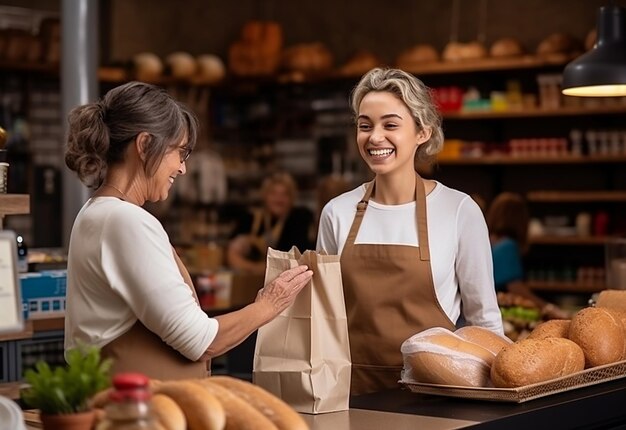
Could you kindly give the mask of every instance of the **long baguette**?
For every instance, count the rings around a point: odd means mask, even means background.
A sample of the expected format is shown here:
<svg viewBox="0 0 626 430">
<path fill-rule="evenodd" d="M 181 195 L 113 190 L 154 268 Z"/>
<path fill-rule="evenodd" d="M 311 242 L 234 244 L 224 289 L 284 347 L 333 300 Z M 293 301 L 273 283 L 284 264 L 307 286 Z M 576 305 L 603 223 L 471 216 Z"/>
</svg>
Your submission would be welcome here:
<svg viewBox="0 0 626 430">
<path fill-rule="evenodd" d="M 236 394 L 272 421 L 279 430 L 308 430 L 308 426 L 304 420 L 296 411 L 283 401 L 262 388 L 243 380 L 227 376 L 213 376 L 208 379 L 213 383 L 221 386 Z"/>
<path fill-rule="evenodd" d="M 187 422 L 183 411 L 179 405 L 171 398 L 163 394 L 155 394 L 152 398 L 152 412 L 157 420 L 165 430 L 186 430 L 187 426 Z"/>
<path fill-rule="evenodd" d="M 211 382 L 211 378 L 193 380 L 220 401 L 224 409 L 226 417 L 226 421 L 225 430 L 277 430 L 277 427 L 263 414 L 248 403 L 242 398 L 219 384 Z"/>
<path fill-rule="evenodd" d="M 224 410 L 221 403 L 205 389 L 193 382 L 186 380 L 180 381 L 172 381 L 164 382 L 155 387 L 155 394 L 163 394 L 173 399 L 183 411 L 187 422 L 188 430 L 223 430 L 225 425 L 226 419 Z"/>
</svg>

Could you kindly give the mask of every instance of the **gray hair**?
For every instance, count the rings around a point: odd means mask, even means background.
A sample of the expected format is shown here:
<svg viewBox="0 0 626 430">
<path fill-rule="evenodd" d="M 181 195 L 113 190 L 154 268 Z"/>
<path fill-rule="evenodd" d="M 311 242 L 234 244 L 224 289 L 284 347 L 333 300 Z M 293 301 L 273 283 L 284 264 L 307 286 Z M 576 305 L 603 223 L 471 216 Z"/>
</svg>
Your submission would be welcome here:
<svg viewBox="0 0 626 430">
<path fill-rule="evenodd" d="M 411 113 L 417 127 L 421 130 L 431 129 L 431 138 L 418 147 L 415 158 L 422 159 L 430 159 L 442 150 L 444 138 L 441 122 L 441 116 L 432 98 L 428 87 L 420 80 L 414 76 L 402 70 L 389 68 L 374 68 L 365 74 L 353 90 L 351 97 L 351 108 L 356 118 L 361 102 L 366 95 L 371 92 L 388 92 L 394 95 L 406 105 Z"/>
<path fill-rule="evenodd" d="M 110 90 L 101 100 L 74 108 L 68 115 L 69 129 L 65 155 L 65 162 L 68 168 L 77 173 L 80 180 L 89 187 L 98 188 L 104 180 L 109 166 L 122 162 L 127 148 L 141 132 L 146 132 L 149 136 L 145 151 L 144 172 L 148 175 L 154 174 L 166 153 L 177 146 L 182 138 L 187 134 L 187 146 L 191 148 L 195 145 L 198 126 L 198 121 L 194 114 L 186 107 L 172 98 L 164 89 L 149 84 L 138 82 L 130 82 Z"/>
</svg>

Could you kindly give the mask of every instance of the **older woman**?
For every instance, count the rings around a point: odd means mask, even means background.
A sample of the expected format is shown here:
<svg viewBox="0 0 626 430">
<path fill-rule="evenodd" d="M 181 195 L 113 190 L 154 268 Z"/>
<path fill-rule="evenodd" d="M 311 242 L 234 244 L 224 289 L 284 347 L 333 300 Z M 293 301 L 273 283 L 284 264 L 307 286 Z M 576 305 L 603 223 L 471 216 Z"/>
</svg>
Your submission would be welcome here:
<svg viewBox="0 0 626 430">
<path fill-rule="evenodd" d="M 144 83 L 132 82 L 110 90 L 100 101 L 75 108 L 69 115 L 69 134 L 65 160 L 68 167 L 77 173 L 82 182 L 96 190 L 77 215 L 71 234 L 68 259 L 68 283 L 65 328 L 65 348 L 72 349 L 79 340 L 102 348 L 103 356 L 114 358 L 114 371 L 139 371 L 157 379 L 174 379 L 207 376 L 207 361 L 237 345 L 258 328 L 271 320 L 292 303 L 298 293 L 311 278 L 312 272 L 301 266 L 286 271 L 259 292 L 254 302 L 241 310 L 210 319 L 199 306 L 189 275 L 170 243 L 168 236 L 156 218 L 141 207 L 146 201 L 155 202 L 166 198 L 176 178 L 186 173 L 185 163 L 195 144 L 197 121 L 192 113 L 161 89 Z"/>
</svg>

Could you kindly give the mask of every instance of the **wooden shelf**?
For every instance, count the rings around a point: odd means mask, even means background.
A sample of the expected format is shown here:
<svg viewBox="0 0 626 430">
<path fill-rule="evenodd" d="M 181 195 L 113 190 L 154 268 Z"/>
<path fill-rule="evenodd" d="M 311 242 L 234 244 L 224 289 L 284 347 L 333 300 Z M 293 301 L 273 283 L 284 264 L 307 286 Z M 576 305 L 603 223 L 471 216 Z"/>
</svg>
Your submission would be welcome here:
<svg viewBox="0 0 626 430">
<path fill-rule="evenodd" d="M 30 198 L 28 194 L 0 194 L 0 218 L 5 215 L 30 214 Z"/>
<path fill-rule="evenodd" d="M 37 63 L 33 62 L 0 61 L 0 70 L 20 71 L 25 72 L 34 72 L 46 74 L 59 75 L 60 71 L 60 65 L 58 64 Z"/>
<path fill-rule="evenodd" d="M 565 107 L 558 109 L 541 109 L 498 111 L 454 112 L 445 113 L 442 115 L 444 119 L 453 120 L 497 119 L 512 118 L 523 118 L 569 116 L 596 115 L 619 114 L 626 113 L 626 105 L 617 105 L 615 106 L 591 107 L 576 106 L 578 107 Z"/>
<path fill-rule="evenodd" d="M 543 58 L 528 55 L 526 56 L 511 58 L 488 58 L 472 60 L 466 60 L 455 62 L 439 62 L 427 63 L 411 69 L 404 69 L 407 71 L 418 75 L 431 74 L 465 73 L 468 72 L 481 72 L 501 70 L 508 70 L 563 66 L 574 58 L 571 56 L 559 55 Z"/>
<path fill-rule="evenodd" d="M 594 293 L 606 289 L 606 286 L 602 284 L 593 284 L 572 282 L 554 281 L 529 281 L 524 284 L 532 290 L 559 292 L 584 293 Z"/>
<path fill-rule="evenodd" d="M 530 237 L 528 242 L 532 245 L 604 245 L 607 241 L 609 237 L 603 236 L 591 236 L 587 237 L 575 236 L 547 236 L 536 236 Z"/>
<path fill-rule="evenodd" d="M 602 202 L 626 202 L 626 191 L 534 191 L 527 194 L 528 202 L 564 203 Z"/>
<path fill-rule="evenodd" d="M 537 156 L 531 157 L 525 156 L 521 157 L 504 155 L 488 155 L 481 157 L 446 158 L 437 160 L 437 164 L 442 165 L 521 165 L 544 164 L 587 164 L 618 163 L 626 163 L 626 156 L 577 156 L 569 155 L 541 157 Z"/>
</svg>

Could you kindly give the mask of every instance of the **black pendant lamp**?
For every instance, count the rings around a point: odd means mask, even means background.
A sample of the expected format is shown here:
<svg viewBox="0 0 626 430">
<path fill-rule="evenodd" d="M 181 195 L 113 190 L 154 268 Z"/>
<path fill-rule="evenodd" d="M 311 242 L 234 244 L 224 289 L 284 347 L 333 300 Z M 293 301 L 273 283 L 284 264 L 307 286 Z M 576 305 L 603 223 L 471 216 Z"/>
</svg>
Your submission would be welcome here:
<svg viewBox="0 0 626 430">
<path fill-rule="evenodd" d="M 563 71 L 562 93 L 569 96 L 598 97 L 626 96 L 626 9 L 613 5 L 600 7 L 597 24 L 597 41 L 594 47 L 589 51 L 568 64 Z"/>
</svg>

